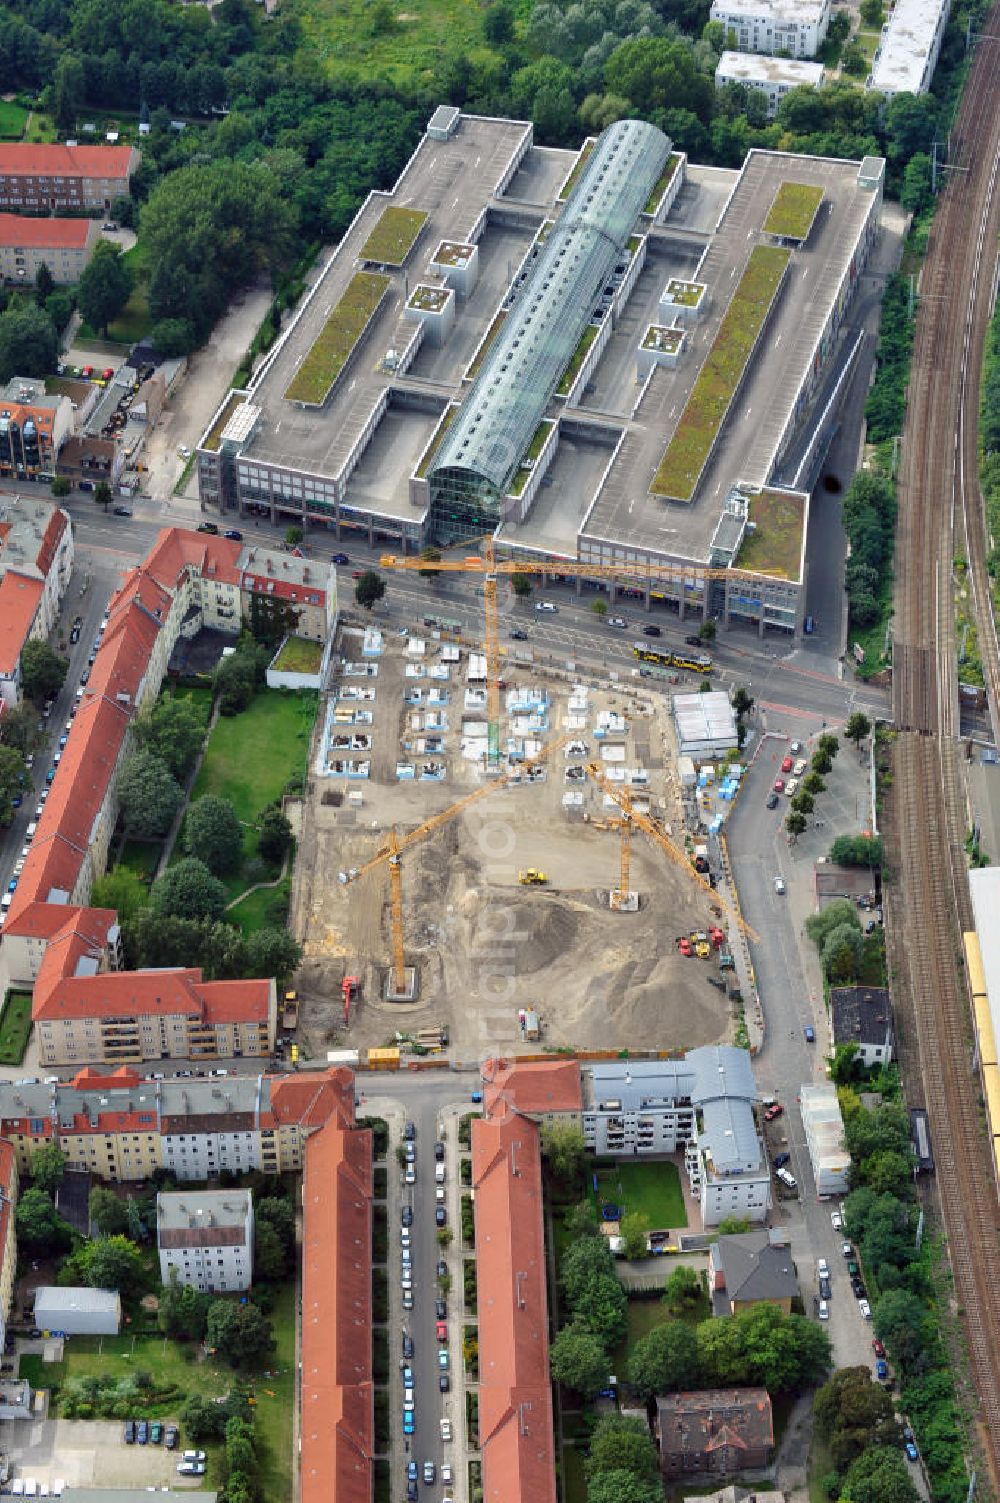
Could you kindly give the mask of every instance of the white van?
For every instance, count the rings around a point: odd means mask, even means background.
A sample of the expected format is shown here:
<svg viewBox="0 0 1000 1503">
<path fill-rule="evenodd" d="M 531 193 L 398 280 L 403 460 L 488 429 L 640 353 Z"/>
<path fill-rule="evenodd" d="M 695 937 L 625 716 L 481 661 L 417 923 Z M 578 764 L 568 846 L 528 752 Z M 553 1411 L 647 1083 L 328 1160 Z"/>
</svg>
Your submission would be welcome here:
<svg viewBox="0 0 1000 1503">
<path fill-rule="evenodd" d="M 782 1167 L 775 1171 L 776 1178 L 784 1184 L 788 1189 L 793 1190 L 797 1189 L 797 1181 L 787 1168 Z"/>
<path fill-rule="evenodd" d="M 37 821 L 33 821 L 28 824 L 25 833 L 25 838 L 27 842 L 30 842 L 34 837 L 37 831 Z"/>
<path fill-rule="evenodd" d="M 6 913 L 12 904 L 13 894 L 7 891 L 0 900 L 0 911 Z"/>
<path fill-rule="evenodd" d="M 439 1162 L 435 1164 L 435 1180 L 437 1184 L 442 1184 L 445 1182 L 446 1174 L 445 1164 Z"/>
</svg>

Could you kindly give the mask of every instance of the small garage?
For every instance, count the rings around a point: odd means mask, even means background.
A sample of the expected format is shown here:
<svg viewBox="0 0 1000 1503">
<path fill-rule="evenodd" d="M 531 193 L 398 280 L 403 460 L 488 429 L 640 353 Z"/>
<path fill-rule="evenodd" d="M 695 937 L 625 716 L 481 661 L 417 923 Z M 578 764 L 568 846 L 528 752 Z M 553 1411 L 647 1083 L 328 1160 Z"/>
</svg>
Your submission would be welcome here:
<svg viewBox="0 0 1000 1503">
<path fill-rule="evenodd" d="M 58 1332 L 68 1335 L 118 1335 L 121 1322 L 121 1299 L 117 1292 L 96 1289 L 85 1286 L 40 1286 L 35 1291 L 34 1324 L 43 1331 Z"/>
</svg>

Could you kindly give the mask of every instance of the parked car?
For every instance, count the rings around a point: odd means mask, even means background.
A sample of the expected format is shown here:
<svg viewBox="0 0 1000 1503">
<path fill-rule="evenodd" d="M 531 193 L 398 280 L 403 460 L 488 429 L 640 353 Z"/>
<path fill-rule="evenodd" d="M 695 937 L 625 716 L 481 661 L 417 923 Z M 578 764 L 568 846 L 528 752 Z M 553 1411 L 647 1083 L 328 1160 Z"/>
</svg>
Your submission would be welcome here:
<svg viewBox="0 0 1000 1503">
<path fill-rule="evenodd" d="M 183 1461 L 177 1464 L 176 1470 L 178 1474 L 186 1476 L 204 1476 L 206 1469 L 204 1462 L 193 1462 Z"/>
<path fill-rule="evenodd" d="M 801 777 L 806 771 L 808 764 L 805 759 L 800 759 L 795 762 L 793 769 L 793 772 L 796 777 Z"/>
<path fill-rule="evenodd" d="M 237 529 L 227 529 L 224 533 L 224 537 L 229 540 L 238 541 L 243 541 L 243 533 Z"/>
<path fill-rule="evenodd" d="M 870 1305 L 866 1298 L 862 1298 L 859 1302 L 859 1311 L 863 1319 L 868 1321 L 872 1318 Z"/>
<path fill-rule="evenodd" d="M 832 1298 L 832 1287 L 829 1278 L 820 1278 L 819 1283 L 819 1292 L 822 1299 L 829 1300 Z"/>
<path fill-rule="evenodd" d="M 413 1222 L 413 1209 L 411 1205 L 406 1204 L 401 1207 L 401 1222 L 403 1227 L 411 1227 Z"/>
<path fill-rule="evenodd" d="M 889 1370 L 887 1362 L 881 1358 L 876 1361 L 876 1377 L 879 1382 L 886 1382 L 889 1378 Z"/>
<path fill-rule="evenodd" d="M 872 1339 L 872 1349 L 877 1357 L 885 1357 L 885 1349 L 884 1345 L 878 1337 Z"/>
<path fill-rule="evenodd" d="M 799 780 L 793 776 L 787 782 L 785 790 L 786 796 L 790 798 L 794 796 L 798 789 L 799 785 Z"/>
<path fill-rule="evenodd" d="M 438 1162 L 442 1162 L 445 1157 L 445 1144 L 439 1140 L 434 1144 L 435 1160 Z"/>
<path fill-rule="evenodd" d="M 143 1419 L 138 1422 L 136 1433 L 136 1440 L 139 1445 L 147 1445 L 149 1437 L 149 1428 L 147 1420 Z"/>
<path fill-rule="evenodd" d="M 661 628 L 656 625 L 648 625 L 643 628 L 643 634 L 650 637 L 661 637 Z"/>
<path fill-rule="evenodd" d="M 434 1462 L 430 1460 L 425 1460 L 423 1467 L 423 1480 L 425 1484 L 429 1485 L 434 1483 L 436 1479 L 436 1467 Z"/>
<path fill-rule="evenodd" d="M 182 1460 L 186 1462 L 205 1463 L 207 1458 L 206 1453 L 202 1450 L 185 1450 L 182 1454 Z"/>
<path fill-rule="evenodd" d="M 772 790 L 768 795 L 766 802 L 766 809 L 773 809 L 779 804 L 779 795 Z"/>
<path fill-rule="evenodd" d="M 509 633 L 510 639 L 518 641 L 528 641 L 528 634 L 524 631 L 518 628 L 512 628 Z"/>
<path fill-rule="evenodd" d="M 444 1321 L 447 1317 L 447 1307 L 444 1299 L 438 1298 L 435 1301 L 435 1316 L 437 1321 Z"/>
<path fill-rule="evenodd" d="M 409 1162 L 406 1167 L 404 1178 L 404 1183 L 409 1186 L 415 1185 L 416 1181 L 416 1176 L 415 1165 Z"/>
<path fill-rule="evenodd" d="M 443 1347 L 437 1350 L 437 1359 L 439 1370 L 448 1370 L 450 1362 L 448 1347 Z"/>
<path fill-rule="evenodd" d="M 617 629 L 627 629 L 628 623 L 625 618 L 618 616 L 610 616 L 606 618 L 608 627 L 613 627 Z"/>
<path fill-rule="evenodd" d="M 774 879 L 774 889 L 777 894 L 782 895 L 786 892 L 786 886 L 784 880 L 779 874 Z"/>
<path fill-rule="evenodd" d="M 817 1275 L 821 1278 L 829 1278 L 830 1274 L 829 1265 L 825 1257 L 820 1257 L 817 1261 Z"/>
<path fill-rule="evenodd" d="M 764 1121 L 770 1122 L 780 1117 L 784 1112 L 784 1108 L 782 1104 L 774 1101 L 766 1110 L 764 1114 Z"/>
<path fill-rule="evenodd" d="M 553 603 L 546 601 L 540 601 L 535 604 L 535 612 L 548 613 L 558 613 L 558 607 Z"/>
<path fill-rule="evenodd" d="M 407 1503 L 417 1503 L 418 1497 L 418 1486 L 416 1480 L 407 1480 Z"/>
<path fill-rule="evenodd" d="M 781 773 L 786 775 L 792 772 L 793 764 L 793 758 L 790 756 L 786 756 L 782 761 L 780 769 Z"/>
<path fill-rule="evenodd" d="M 402 1338 L 402 1351 L 404 1359 L 408 1360 L 412 1360 L 414 1356 L 414 1345 L 412 1337 L 409 1333 L 404 1332 Z"/>
<path fill-rule="evenodd" d="M 439 1374 L 439 1392 L 446 1393 L 450 1391 L 450 1378 L 448 1373 L 443 1372 Z"/>
<path fill-rule="evenodd" d="M 132 510 L 126 506 L 122 505 L 117 505 L 113 507 L 113 514 L 118 517 L 131 518 L 133 514 Z"/>
<path fill-rule="evenodd" d="M 829 1305 L 826 1301 L 821 1299 L 818 1306 L 818 1316 L 821 1321 L 828 1321 L 830 1317 Z"/>
<path fill-rule="evenodd" d="M 435 1209 L 435 1219 L 437 1227 L 444 1227 L 447 1219 L 446 1208 L 442 1205 L 437 1205 Z"/>
<path fill-rule="evenodd" d="M 697 635 L 686 635 L 684 639 L 685 644 L 689 646 L 700 647 L 704 647 L 704 643 L 701 637 Z"/>
<path fill-rule="evenodd" d="M 412 1142 L 415 1138 L 415 1125 L 412 1121 L 408 1120 L 404 1124 L 403 1137 L 406 1142 Z"/>
<path fill-rule="evenodd" d="M 805 1025 L 804 1030 L 804 1036 L 806 1041 L 810 1043 L 815 1042 L 815 1029 L 810 1025 Z"/>
<path fill-rule="evenodd" d="M 136 1426 L 134 1420 L 129 1419 L 124 1423 L 123 1439 L 126 1444 L 131 1445 L 135 1443 L 136 1435 Z"/>
<path fill-rule="evenodd" d="M 413 1435 L 415 1430 L 415 1417 L 413 1411 L 406 1411 L 403 1415 L 403 1433 L 408 1436 Z"/>
<path fill-rule="evenodd" d="M 443 1343 L 447 1342 L 448 1336 L 446 1321 L 442 1319 L 437 1319 L 435 1328 L 436 1334 L 436 1338 L 439 1342 Z"/>
<path fill-rule="evenodd" d="M 158 1420 L 151 1423 L 150 1432 L 150 1440 L 152 1444 L 157 1445 L 161 1444 L 163 1439 L 163 1424 Z"/>
<path fill-rule="evenodd" d="M 774 792 L 779 794 L 783 792 L 785 788 L 785 783 L 783 778 L 777 776 L 772 786 Z"/>
<path fill-rule="evenodd" d="M 773 1166 L 777 1169 L 785 1167 L 790 1161 L 790 1153 L 786 1152 L 781 1152 L 774 1157 L 773 1162 Z"/>
<path fill-rule="evenodd" d="M 831 1223 L 834 1230 L 839 1231 L 842 1229 L 843 1223 L 842 1217 L 839 1211 L 835 1210 L 831 1212 Z"/>
<path fill-rule="evenodd" d="M 917 1448 L 913 1441 L 905 1441 L 905 1452 L 908 1460 L 914 1463 L 918 1461 L 918 1453 Z"/>
<path fill-rule="evenodd" d="M 167 1449 L 173 1450 L 177 1448 L 179 1441 L 179 1431 L 177 1427 L 172 1425 L 166 1425 L 164 1433 L 164 1443 Z"/>
<path fill-rule="evenodd" d="M 440 1421 L 440 1433 L 442 1441 L 450 1441 L 453 1435 L 452 1428 L 452 1423 L 449 1417 L 442 1417 Z"/>
</svg>

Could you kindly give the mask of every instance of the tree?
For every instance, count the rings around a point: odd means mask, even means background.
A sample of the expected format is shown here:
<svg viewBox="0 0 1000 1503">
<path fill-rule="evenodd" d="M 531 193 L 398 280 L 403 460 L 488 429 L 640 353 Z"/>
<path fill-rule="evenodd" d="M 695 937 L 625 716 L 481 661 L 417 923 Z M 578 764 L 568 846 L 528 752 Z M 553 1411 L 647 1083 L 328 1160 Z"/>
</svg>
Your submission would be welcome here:
<svg viewBox="0 0 1000 1503">
<path fill-rule="evenodd" d="M 205 738 L 206 716 L 191 699 L 168 694 L 160 697 L 149 714 L 141 716 L 136 725 L 138 743 L 161 759 L 179 782 L 188 775 Z"/>
<path fill-rule="evenodd" d="M 120 809 L 128 833 L 138 839 L 149 839 L 164 835 L 169 828 L 183 798 L 181 790 L 164 763 L 147 750 L 140 749 L 126 757 L 118 782 L 117 792 Z"/>
<path fill-rule="evenodd" d="M 883 1341 L 897 1364 L 906 1372 L 911 1372 L 920 1366 L 920 1358 L 934 1340 L 934 1332 L 931 1318 L 925 1301 L 908 1289 L 887 1289 L 877 1301 L 873 1313 L 873 1321 L 876 1333 Z"/>
<path fill-rule="evenodd" d="M 868 28 L 875 29 L 880 29 L 884 19 L 882 0 L 861 0 L 860 11 L 861 19 Z"/>
<path fill-rule="evenodd" d="M 355 601 L 360 607 L 371 610 L 375 603 L 384 597 L 386 585 L 384 581 L 379 574 L 371 569 L 364 571 L 356 583 L 355 590 Z"/>
<path fill-rule="evenodd" d="M 40 309 L 33 303 L 20 303 L 0 314 L 0 381 L 6 382 L 16 375 L 43 377 L 54 369 L 58 358 L 58 335 L 52 319 L 46 310 Z"/>
<path fill-rule="evenodd" d="M 815 797 L 826 789 L 826 783 L 824 778 L 816 771 L 810 771 L 802 780 L 801 788 Z"/>
<path fill-rule="evenodd" d="M 553 1341 L 550 1352 L 550 1370 L 553 1378 L 588 1401 L 594 1399 L 601 1390 L 607 1387 L 610 1372 L 607 1352 L 604 1343 L 598 1335 L 578 1329 L 571 1325 L 562 1329 Z"/>
<path fill-rule="evenodd" d="M 830 1077 L 837 1086 L 848 1085 L 861 1079 L 865 1070 L 859 1052 L 859 1044 L 852 1040 L 844 1044 L 837 1045 L 830 1066 Z"/>
<path fill-rule="evenodd" d="M 304 536 L 304 532 L 301 526 L 293 525 L 286 529 L 284 541 L 288 547 L 293 548 L 302 543 Z"/>
<path fill-rule="evenodd" d="M 64 52 L 59 58 L 55 68 L 52 86 L 52 111 L 59 132 L 65 136 L 74 134 L 77 115 L 83 107 L 86 95 L 86 79 L 84 65 L 81 59 L 72 52 Z"/>
<path fill-rule="evenodd" d="M 839 740 L 837 736 L 829 732 L 825 732 L 819 738 L 817 744 L 817 750 L 827 754 L 834 759 L 839 753 Z"/>
<path fill-rule="evenodd" d="M 220 714 L 232 717 L 247 708 L 255 693 L 256 683 L 253 663 L 245 655 L 235 654 L 221 660 L 214 672 L 213 689 L 219 700 Z"/>
<path fill-rule="evenodd" d="M 737 718 L 745 718 L 750 712 L 755 701 L 745 686 L 740 685 L 734 688 L 731 698 L 732 707 Z"/>
<path fill-rule="evenodd" d="M 13 799 L 20 793 L 24 785 L 22 780 L 26 774 L 25 762 L 21 752 L 9 745 L 0 745 L 0 825 L 8 825 L 13 817 L 14 809 Z"/>
<path fill-rule="evenodd" d="M 826 753 L 822 751 L 816 751 L 811 760 L 811 766 L 812 770 L 819 774 L 824 775 L 828 774 L 832 768 L 832 758 Z"/>
<path fill-rule="evenodd" d="M 429 563 L 440 562 L 441 556 L 440 549 L 433 547 L 425 547 L 420 554 L 421 559 Z M 426 568 L 418 571 L 421 578 L 435 581 L 438 577 L 439 571 L 433 568 Z"/>
<path fill-rule="evenodd" d="M 747 1368 L 742 1331 L 735 1318 L 723 1319 L 712 1319 L 700 1322 L 696 1329 L 700 1369 L 703 1382 L 711 1386 L 726 1386 L 744 1384 L 747 1380 Z"/>
<path fill-rule="evenodd" d="M 250 1304 L 237 1304 L 218 1299 L 211 1302 L 208 1313 L 206 1339 L 209 1346 L 217 1352 L 234 1368 L 253 1366 L 264 1361 L 273 1352 L 275 1344 L 270 1323 L 257 1306 Z"/>
<path fill-rule="evenodd" d="M 803 788 L 793 796 L 791 803 L 791 807 L 804 815 L 808 815 L 814 811 L 815 802 L 812 794 Z"/>
<path fill-rule="evenodd" d="M 40 261 L 36 272 L 34 297 L 37 306 L 44 308 L 48 298 L 55 290 L 56 284 L 47 262 Z"/>
<path fill-rule="evenodd" d="M 827 938 L 835 929 L 844 925 L 849 925 L 860 931 L 860 923 L 856 907 L 849 899 L 839 898 L 830 903 L 818 913 L 808 917 L 805 924 L 806 932 L 820 951 Z"/>
<path fill-rule="evenodd" d="M 243 827 L 231 803 L 227 799 L 207 794 L 190 804 L 185 820 L 183 839 L 184 849 L 203 863 L 214 876 L 221 876 L 235 871 L 241 863 L 243 851 Z"/>
<path fill-rule="evenodd" d="M 257 1200 L 255 1208 L 255 1225 L 267 1224 L 275 1231 L 289 1261 L 294 1260 L 295 1246 L 295 1214 L 291 1201 L 284 1196 L 263 1196 Z"/>
<path fill-rule="evenodd" d="M 625 1291 L 615 1275 L 611 1273 L 594 1276 L 586 1283 L 573 1303 L 572 1310 L 574 1321 L 582 1328 L 599 1335 L 610 1347 L 624 1339 L 627 1328 Z"/>
<path fill-rule="evenodd" d="M 265 811 L 261 818 L 258 829 L 258 853 L 263 859 L 277 864 L 282 862 L 291 845 L 292 829 L 289 821 L 279 808 L 272 808 Z"/>
<path fill-rule="evenodd" d="M 610 1471 L 598 1473 L 587 1486 L 587 1503 L 662 1503 L 663 1489 L 660 1482 L 624 1469 L 614 1469 Z"/>
<path fill-rule="evenodd" d="M 158 1309 L 158 1325 L 164 1335 L 174 1340 L 200 1341 L 204 1338 L 211 1299 L 208 1295 L 180 1282 L 175 1269 L 171 1270 L 170 1282 L 161 1288 Z"/>
<path fill-rule="evenodd" d="M 125 1233 L 128 1223 L 127 1210 L 124 1202 L 108 1187 L 101 1185 L 95 1185 L 90 1192 L 88 1204 L 89 1218 L 101 1236 L 106 1237 Z"/>
<path fill-rule="evenodd" d="M 489 6 L 484 17 L 483 28 L 485 38 L 490 45 L 497 48 L 507 47 L 514 39 L 514 21 L 512 9 L 502 2 Z"/>
<path fill-rule="evenodd" d="M 51 482 L 50 489 L 52 496 L 56 499 L 62 499 L 70 495 L 72 488 L 71 483 L 66 476 L 57 475 Z"/>
<path fill-rule="evenodd" d="M 547 1122 L 542 1127 L 541 1146 L 552 1177 L 565 1186 L 575 1183 L 579 1176 L 584 1162 L 586 1150 L 583 1134 L 579 1128 L 569 1122 Z"/>
<path fill-rule="evenodd" d="M 704 1284 L 702 1275 L 690 1265 L 680 1264 L 669 1274 L 665 1287 L 664 1302 L 673 1313 L 678 1313 L 697 1304 L 704 1296 Z"/>
<path fill-rule="evenodd" d="M 213 876 L 204 863 L 195 857 L 188 857 L 170 867 L 156 880 L 151 890 L 151 905 L 160 915 L 194 919 L 220 918 L 225 908 L 226 892 L 221 882 Z"/>
<path fill-rule="evenodd" d="M 81 275 L 77 291 L 78 306 L 85 320 L 106 338 L 109 324 L 123 309 L 132 291 L 133 275 L 130 264 L 125 259 L 120 246 L 109 241 L 103 240 L 98 243 L 88 264 Z"/>
<path fill-rule="evenodd" d="M 858 1172 L 860 1180 L 878 1194 L 888 1193 L 898 1196 L 906 1194 L 912 1181 L 913 1165 L 911 1156 L 891 1149 L 885 1149 L 872 1154 L 861 1162 Z"/>
<path fill-rule="evenodd" d="M 246 942 L 246 966 L 248 975 L 259 977 L 274 977 L 283 985 L 288 981 L 301 963 L 302 951 L 289 930 L 266 926 L 250 934 Z"/>
<path fill-rule="evenodd" d="M 628 1370 L 629 1381 L 647 1400 L 659 1393 L 697 1388 L 700 1380 L 700 1367 L 698 1341 L 695 1329 L 681 1321 L 671 1321 L 655 1327 L 635 1344 L 629 1359 Z"/>
<path fill-rule="evenodd" d="M 841 1493 L 842 1503 L 916 1503 L 920 1496 L 908 1472 L 904 1456 L 898 1448 L 872 1447 L 862 1454 L 849 1468 Z"/>
<path fill-rule="evenodd" d="M 853 40 L 845 46 L 841 55 L 841 65 L 844 72 L 853 77 L 863 77 L 868 71 L 868 58 L 864 49 L 857 40 Z"/>
<path fill-rule="evenodd" d="M 748 1382 L 761 1384 L 773 1393 L 792 1392 L 826 1375 L 831 1365 L 831 1344 L 824 1326 L 796 1314 L 785 1315 L 776 1305 L 761 1303 L 741 1312 L 733 1318 L 742 1339 Z"/>
<path fill-rule="evenodd" d="M 730 1216 L 725 1218 L 717 1225 L 717 1235 L 742 1235 L 750 1230 L 750 1223 L 749 1218 L 743 1217 Z"/>
<path fill-rule="evenodd" d="M 112 488 L 107 481 L 102 479 L 98 481 L 95 487 L 93 498 L 95 504 L 102 507 L 106 515 L 113 498 Z"/>
<path fill-rule="evenodd" d="M 880 836 L 859 835 L 838 837 L 831 845 L 830 860 L 836 864 L 862 867 L 881 868 L 883 861 L 883 844 Z"/>
<path fill-rule="evenodd" d="M 919 214 L 931 200 L 933 189 L 933 171 L 931 158 L 924 152 L 914 154 L 904 169 L 900 198 L 902 205 L 908 213 Z"/>
<path fill-rule="evenodd" d="M 533 586 L 531 576 L 518 572 L 511 575 L 511 583 L 514 595 L 519 599 L 527 598 L 532 594 Z"/>
<path fill-rule="evenodd" d="M 602 1417 L 594 1429 L 586 1469 L 589 1480 L 602 1473 L 622 1470 L 651 1481 L 658 1479 L 657 1454 L 646 1423 L 638 1417 L 613 1414 Z"/>
<path fill-rule="evenodd" d="M 63 686 L 69 666 L 68 661 L 57 653 L 43 639 L 32 639 L 25 644 L 21 654 L 21 666 L 22 686 L 25 695 L 39 705 L 55 697 Z"/>
<path fill-rule="evenodd" d="M 170 358 L 189 354 L 197 347 L 198 342 L 192 321 L 184 318 L 165 318 L 157 321 L 151 332 L 151 340 L 157 351 L 166 358 Z"/>
<path fill-rule="evenodd" d="M 871 1445 L 898 1445 L 898 1430 L 892 1396 L 881 1385 L 874 1382 L 867 1365 L 838 1369 L 816 1393 L 813 1409 L 817 1431 L 830 1448 L 834 1464 L 841 1474 Z"/>
<path fill-rule="evenodd" d="M 788 833 L 794 840 L 805 831 L 808 822 L 804 814 L 797 810 L 792 809 L 786 817 L 785 822 L 785 827 Z"/>
<path fill-rule="evenodd" d="M 862 953 L 862 936 L 858 929 L 849 925 L 842 925 L 833 930 L 824 942 L 821 953 L 821 963 L 827 979 L 835 986 L 851 984 L 856 978 Z"/>
<path fill-rule="evenodd" d="M 708 618 L 702 622 L 697 633 L 703 642 L 710 643 L 716 639 L 717 633 L 717 626 L 714 619 Z"/>
<path fill-rule="evenodd" d="M 854 741 L 856 748 L 860 750 L 860 743 L 871 733 L 871 722 L 863 712 L 855 711 L 849 716 L 844 729 L 844 733 L 847 739 Z"/>
<path fill-rule="evenodd" d="M 83 1251 L 82 1262 L 86 1281 L 91 1287 L 117 1291 L 125 1298 L 132 1298 L 144 1291 L 148 1282 L 145 1264 L 141 1251 L 127 1236 L 118 1234 L 93 1240 Z"/>
<path fill-rule="evenodd" d="M 223 1407 L 197 1393 L 190 1393 L 181 1408 L 180 1419 L 186 1433 L 195 1441 L 219 1439 L 223 1435 L 226 1423 L 226 1412 Z"/>
<path fill-rule="evenodd" d="M 631 1262 L 645 1257 L 649 1250 L 649 1217 L 641 1212 L 634 1212 L 622 1217 L 619 1228 L 625 1258 Z"/>
<path fill-rule="evenodd" d="M 592 600 L 590 608 L 594 614 L 600 618 L 606 617 L 608 610 L 608 605 L 603 596 L 599 595 Z"/>
<path fill-rule="evenodd" d="M 612 54 L 605 67 L 605 85 L 609 90 L 630 100 L 640 114 L 648 118 L 649 113 L 665 106 L 689 110 L 706 122 L 711 118 L 713 99 L 711 86 L 707 78 L 698 72 L 690 44 L 685 40 L 660 37 L 645 37 L 626 40 Z"/>
<path fill-rule="evenodd" d="M 885 117 L 888 153 L 895 162 L 904 163 L 919 153 L 928 154 L 938 130 L 939 102 L 932 94 L 922 95 L 906 92 L 889 98 Z"/>
<path fill-rule="evenodd" d="M 277 1281 L 284 1277 L 286 1270 L 286 1262 L 285 1251 L 280 1238 L 273 1226 L 265 1222 L 256 1224 L 254 1235 L 254 1269 L 255 1277 L 267 1281 Z"/>
<path fill-rule="evenodd" d="M 67 1157 L 56 1142 L 50 1140 L 38 1148 L 31 1154 L 30 1169 L 31 1177 L 35 1185 L 53 1197 L 64 1176 Z"/>
<path fill-rule="evenodd" d="M 72 1243 L 72 1230 L 57 1212 L 50 1196 L 39 1187 L 33 1186 L 20 1195 L 15 1215 L 16 1232 L 19 1246 L 23 1251 L 49 1256 L 64 1252 Z"/>
<path fill-rule="evenodd" d="M 148 903 L 148 890 L 140 875 L 129 867 L 119 866 L 94 882 L 90 902 L 93 907 L 112 909 L 116 911 L 122 923 L 134 917 Z"/>
</svg>

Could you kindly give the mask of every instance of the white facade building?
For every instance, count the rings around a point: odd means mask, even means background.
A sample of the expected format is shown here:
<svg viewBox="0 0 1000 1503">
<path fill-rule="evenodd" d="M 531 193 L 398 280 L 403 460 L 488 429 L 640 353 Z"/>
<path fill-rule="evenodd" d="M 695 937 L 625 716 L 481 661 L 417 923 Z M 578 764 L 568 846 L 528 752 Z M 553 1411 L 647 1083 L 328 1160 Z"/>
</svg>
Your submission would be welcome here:
<svg viewBox="0 0 1000 1503">
<path fill-rule="evenodd" d="M 846 1194 L 849 1187 L 850 1157 L 844 1146 L 844 1127 L 835 1085 L 829 1081 L 816 1084 L 803 1084 L 800 1089 L 800 1105 L 803 1124 L 815 1180 L 817 1195 L 822 1197 Z"/>
<path fill-rule="evenodd" d="M 821 63 L 727 50 L 722 53 L 715 74 L 716 89 L 720 89 L 729 85 L 741 85 L 764 93 L 767 99 L 768 117 L 774 118 L 783 97 L 792 89 L 804 86 L 821 88 L 825 79 L 825 69 Z"/>
<path fill-rule="evenodd" d="M 206 1292 L 246 1291 L 252 1281 L 254 1221 L 251 1193 L 243 1190 L 185 1191 L 159 1193 L 157 1200 L 157 1236 L 162 1283 L 169 1284 L 174 1274 L 182 1284 Z"/>
<path fill-rule="evenodd" d="M 711 20 L 719 22 L 725 27 L 727 45 L 739 51 L 770 54 L 785 53 L 794 58 L 813 58 L 824 41 L 831 17 L 831 0 L 764 0 L 712 0 Z"/>
<path fill-rule="evenodd" d="M 951 7 L 951 0 L 897 0 L 885 25 L 873 60 L 872 71 L 865 86 L 869 89 L 889 96 L 904 92 L 919 94 L 929 89 L 938 58 Z"/>
<path fill-rule="evenodd" d="M 84 1286 L 40 1286 L 35 1290 L 34 1305 L 34 1318 L 36 1326 L 43 1330 L 63 1332 L 67 1335 L 118 1335 L 121 1323 L 121 1297 L 117 1292 L 97 1289 Z"/>
</svg>

